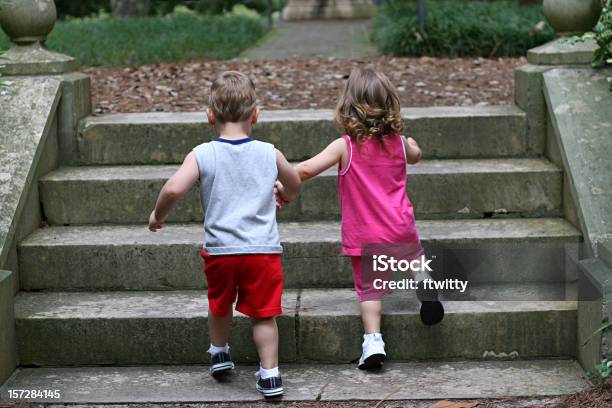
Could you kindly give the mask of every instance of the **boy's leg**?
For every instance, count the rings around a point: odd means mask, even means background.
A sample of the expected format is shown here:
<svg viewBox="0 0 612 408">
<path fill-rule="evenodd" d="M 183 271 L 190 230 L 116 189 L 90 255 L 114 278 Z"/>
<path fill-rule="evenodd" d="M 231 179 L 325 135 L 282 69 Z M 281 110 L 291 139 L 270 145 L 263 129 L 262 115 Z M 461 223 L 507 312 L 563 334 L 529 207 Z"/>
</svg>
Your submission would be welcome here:
<svg viewBox="0 0 612 408">
<path fill-rule="evenodd" d="M 253 332 L 253 339 L 259 354 L 262 368 L 269 369 L 278 367 L 278 331 L 275 316 L 282 314 L 281 301 L 283 286 L 282 266 L 279 254 L 254 254 L 243 256 L 244 264 L 239 282 L 238 299 L 236 310 L 251 317 Z"/>
<path fill-rule="evenodd" d="M 265 318 L 252 318 L 253 332 L 253 337 L 258 353 L 260 360 L 260 368 L 257 374 L 257 378 L 256 389 L 266 397 L 275 397 L 283 394 L 283 385 L 278 366 L 278 328 L 274 317 L 267 317 Z"/>
<path fill-rule="evenodd" d="M 252 321 L 253 337 L 260 359 L 260 368 L 256 385 L 256 389 L 267 397 L 272 397 L 282 395 L 283 389 L 282 381 L 278 366 L 278 350 L 279 336 L 275 316 L 282 314 L 281 301 L 283 286 L 283 276 L 280 254 L 252 254 L 254 255 L 243 256 L 244 266 L 239 282 L 238 299 L 236 310 L 251 317 Z"/>
<path fill-rule="evenodd" d="M 232 304 L 237 294 L 234 277 L 237 266 L 235 263 L 236 259 L 229 256 L 211 256 L 201 249 L 201 254 L 205 261 L 205 270 L 208 286 L 208 299 L 209 303 L 208 324 L 211 347 L 207 350 L 211 356 L 210 373 L 214 376 L 220 375 L 234 368 L 234 364 L 231 360 L 228 341 L 233 312 Z"/>
<path fill-rule="evenodd" d="M 277 323 L 274 317 L 267 318 L 252 318 L 253 338 L 260 360 L 261 367 L 265 369 L 272 369 L 278 366 L 278 343 L 279 341 Z"/>
<path fill-rule="evenodd" d="M 209 310 L 208 319 L 209 333 L 211 346 L 208 350 L 211 356 L 211 362 L 210 373 L 214 376 L 218 376 L 222 375 L 230 370 L 234 369 L 234 364 L 230 356 L 228 343 L 230 327 L 232 319 L 232 308 L 230 307 L 228 312 L 223 316 L 218 316 Z"/>
<path fill-rule="evenodd" d="M 225 316 L 217 316 L 211 312 L 208 315 L 208 322 L 210 341 L 212 346 L 219 347 L 225 347 L 228 342 L 231 323 L 232 322 L 233 312 L 231 307 L 228 312 Z"/>
</svg>

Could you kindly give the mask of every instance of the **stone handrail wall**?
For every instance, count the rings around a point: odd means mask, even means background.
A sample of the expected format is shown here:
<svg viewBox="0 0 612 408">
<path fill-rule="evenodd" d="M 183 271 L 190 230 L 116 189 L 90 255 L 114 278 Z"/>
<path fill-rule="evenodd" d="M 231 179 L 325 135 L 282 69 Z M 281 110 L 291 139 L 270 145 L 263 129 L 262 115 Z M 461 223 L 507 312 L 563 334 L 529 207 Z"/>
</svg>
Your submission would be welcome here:
<svg viewBox="0 0 612 408">
<path fill-rule="evenodd" d="M 38 199 L 37 176 L 57 166 L 58 149 L 57 128 L 57 111 L 61 95 L 61 82 L 58 78 L 46 77 L 28 78 L 10 78 L 0 98 L 0 177 L 3 181 L 0 185 L 0 268 L 8 270 L 2 272 L 0 284 L 0 333 L 0 349 L 2 357 L 0 361 L 0 382 L 6 379 L 17 365 L 14 340 L 13 295 L 19 288 L 19 275 L 16 246 L 20 239 L 38 227 L 42 220 Z"/>
<path fill-rule="evenodd" d="M 515 100 L 517 105 L 527 113 L 527 138 L 534 141 L 531 153 L 544 155 L 564 170 L 563 201 L 563 216 L 582 231 L 584 239 L 582 260 L 575 260 L 579 285 L 577 356 L 584 369 L 590 369 L 603 358 L 612 358 L 612 332 L 592 336 L 595 331 L 612 318 L 612 201 L 612 170 L 609 159 L 612 155 L 612 140 L 609 136 L 612 128 L 612 95 L 608 91 L 606 78 L 612 70 L 593 70 L 590 66 L 597 45 L 591 41 L 574 44 L 562 38 L 529 51 L 527 57 L 529 63 L 515 70 Z"/>
<path fill-rule="evenodd" d="M 91 112 L 89 77 L 79 73 L 69 73 L 61 75 L 27 77 L 23 76 L 9 76 L 5 81 L 7 85 L 0 93 L 0 176 L 2 182 L 0 186 L 0 269 L 12 272 L 3 278 L 2 290 L 7 291 L 6 287 L 10 287 L 10 295 L 0 297 L 0 311 L 7 312 L 12 306 L 12 295 L 18 291 L 20 286 L 19 266 L 17 256 L 17 244 L 34 230 L 40 227 L 44 217 L 41 212 L 38 188 L 38 179 L 62 163 L 70 163 L 74 149 L 78 122 Z M 0 322 L 7 337 L 0 337 L 0 350 L 10 350 L 6 355 L 7 361 L 0 360 L 0 383 L 14 367 L 11 349 L 12 317 L 0 315 Z"/>
<path fill-rule="evenodd" d="M 57 14 L 53 0 L 23 0 L 18 2 L 0 2 L 0 26 L 11 38 L 12 46 L 4 56 L 2 75 L 9 75 L 0 93 L 0 268 L 6 271 L 0 271 L 0 360 L 0 384 L 8 377 L 18 364 L 14 335 L 13 296 L 20 288 L 20 280 L 17 245 L 22 239 L 41 226 L 43 219 L 39 198 L 38 179 L 58 166 L 60 162 L 69 163 L 74 150 L 78 121 L 91 113 L 90 82 L 87 76 L 74 72 L 77 62 L 71 57 L 45 49 L 44 41 L 53 28 Z"/>
</svg>

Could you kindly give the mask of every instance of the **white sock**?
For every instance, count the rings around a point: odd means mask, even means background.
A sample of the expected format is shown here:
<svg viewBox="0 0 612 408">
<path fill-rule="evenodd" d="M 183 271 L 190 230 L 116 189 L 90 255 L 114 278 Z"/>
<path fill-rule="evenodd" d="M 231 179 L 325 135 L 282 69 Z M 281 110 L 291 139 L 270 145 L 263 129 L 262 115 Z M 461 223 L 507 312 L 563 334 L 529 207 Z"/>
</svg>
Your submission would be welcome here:
<svg viewBox="0 0 612 408">
<path fill-rule="evenodd" d="M 260 366 L 259 372 L 260 378 L 264 379 L 272 377 L 278 377 L 279 375 L 279 369 L 280 368 L 276 367 L 269 369 L 265 369 Z"/>
<path fill-rule="evenodd" d="M 364 341 L 367 341 L 382 340 L 382 334 L 380 333 L 370 333 L 368 334 L 364 334 L 363 339 L 364 337 Z"/>
<path fill-rule="evenodd" d="M 226 342 L 226 345 L 222 347 L 215 346 L 211 344 L 209 350 L 208 348 L 208 353 L 212 355 L 219 354 L 217 353 L 225 352 L 225 353 L 229 352 L 229 346 Z"/>
</svg>

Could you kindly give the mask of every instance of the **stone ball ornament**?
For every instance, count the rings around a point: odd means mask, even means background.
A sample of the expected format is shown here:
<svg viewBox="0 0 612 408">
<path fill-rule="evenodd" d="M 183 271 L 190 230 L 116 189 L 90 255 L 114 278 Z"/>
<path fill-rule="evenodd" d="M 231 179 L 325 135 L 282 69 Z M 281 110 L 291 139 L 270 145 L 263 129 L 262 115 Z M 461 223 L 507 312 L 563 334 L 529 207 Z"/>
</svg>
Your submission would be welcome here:
<svg viewBox="0 0 612 408">
<path fill-rule="evenodd" d="M 57 12 L 55 4 L 53 0 L 0 0 L 0 25 L 5 33 L 9 36 L 12 42 L 18 44 L 24 44 L 36 42 L 43 42 L 54 27 L 57 16 Z"/>
<path fill-rule="evenodd" d="M 543 7 L 544 14 L 547 20 L 557 33 L 561 35 L 570 35 L 581 34 L 591 30 L 597 23 L 601 15 L 603 7 L 603 0 L 543 0 Z"/>
<path fill-rule="evenodd" d="M 69 56 L 45 48 L 45 40 L 54 27 L 57 16 L 56 6 L 53 0 L 0 0 L 0 26 L 13 42 L 9 50 L 4 53 L 0 71 L 1 75 L 52 75 L 75 71 L 79 65 L 75 59 Z"/>
</svg>

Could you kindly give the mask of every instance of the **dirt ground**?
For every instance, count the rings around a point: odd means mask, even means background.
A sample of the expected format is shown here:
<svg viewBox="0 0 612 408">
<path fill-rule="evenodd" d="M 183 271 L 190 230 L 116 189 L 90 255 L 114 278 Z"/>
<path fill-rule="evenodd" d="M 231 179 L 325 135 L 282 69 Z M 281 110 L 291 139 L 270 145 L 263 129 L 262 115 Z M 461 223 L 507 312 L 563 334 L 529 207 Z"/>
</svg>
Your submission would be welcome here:
<svg viewBox="0 0 612 408">
<path fill-rule="evenodd" d="M 511 104 L 513 100 L 514 68 L 527 63 L 524 58 L 477 59 L 417 58 L 401 58 L 375 57 L 371 59 L 348 59 L 322 58 L 278 60 L 195 61 L 178 63 L 137 66 L 125 68 L 87 68 L 83 71 L 92 77 L 94 112 L 100 114 L 120 112 L 175 111 L 202 111 L 206 103 L 210 84 L 220 72 L 227 70 L 239 70 L 249 75 L 256 85 L 261 106 L 267 110 L 333 108 L 345 80 L 353 67 L 371 66 L 386 73 L 398 89 L 403 107 L 416 106 L 450 106 Z"/>
</svg>

